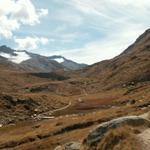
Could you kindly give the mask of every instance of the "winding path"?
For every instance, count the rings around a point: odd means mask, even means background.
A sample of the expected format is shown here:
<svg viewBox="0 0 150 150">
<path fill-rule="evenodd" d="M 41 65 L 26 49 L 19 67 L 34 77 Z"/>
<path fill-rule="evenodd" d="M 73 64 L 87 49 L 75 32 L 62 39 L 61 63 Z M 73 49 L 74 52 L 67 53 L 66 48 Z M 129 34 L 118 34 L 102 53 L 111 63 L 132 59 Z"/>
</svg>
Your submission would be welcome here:
<svg viewBox="0 0 150 150">
<path fill-rule="evenodd" d="M 54 116 L 52 116 L 52 114 L 57 112 L 60 111 L 64 110 L 68 108 L 72 105 L 71 101 L 70 100 L 69 104 L 63 107 L 50 111 L 48 111 L 48 112 L 37 115 L 35 118 L 42 119 L 52 119 L 56 117 Z"/>
<path fill-rule="evenodd" d="M 50 114 L 52 114 L 56 112 L 64 110 L 68 108 L 72 105 L 71 101 L 70 100 L 69 104 L 63 107 L 56 109 L 52 111 L 49 111 Z"/>
</svg>

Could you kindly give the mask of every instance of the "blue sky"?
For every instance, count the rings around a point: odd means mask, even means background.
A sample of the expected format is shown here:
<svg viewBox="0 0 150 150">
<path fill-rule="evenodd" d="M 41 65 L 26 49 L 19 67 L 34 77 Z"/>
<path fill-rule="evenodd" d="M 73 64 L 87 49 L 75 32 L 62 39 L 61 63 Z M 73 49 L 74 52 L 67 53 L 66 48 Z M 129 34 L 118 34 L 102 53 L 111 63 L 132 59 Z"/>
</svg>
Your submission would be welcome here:
<svg viewBox="0 0 150 150">
<path fill-rule="evenodd" d="M 48 56 L 53 55 L 62 55 L 68 58 L 81 63 L 86 63 L 91 64 L 105 59 L 109 59 L 119 54 L 132 43 L 136 40 L 135 39 L 147 29 L 149 28 L 150 24 L 150 4 L 148 0 L 86 0 L 16 0 L 6 0 L 4 1 L 0 0 L 0 44 L 3 45 L 5 44 L 11 47 L 18 49 L 26 49 L 32 52 L 37 53 Z"/>
</svg>

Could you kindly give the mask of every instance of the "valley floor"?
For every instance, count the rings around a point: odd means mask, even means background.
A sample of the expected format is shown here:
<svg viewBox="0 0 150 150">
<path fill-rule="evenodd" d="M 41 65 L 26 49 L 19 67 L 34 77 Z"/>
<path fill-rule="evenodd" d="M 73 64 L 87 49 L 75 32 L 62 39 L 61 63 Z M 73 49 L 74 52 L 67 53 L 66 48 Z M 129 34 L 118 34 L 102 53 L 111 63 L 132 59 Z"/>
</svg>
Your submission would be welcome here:
<svg viewBox="0 0 150 150">
<path fill-rule="evenodd" d="M 122 116 L 136 115 L 140 115 L 145 113 L 149 111 L 150 107 L 150 84 L 146 82 L 146 84 L 138 86 L 132 89 L 118 89 L 92 94 L 81 95 L 77 96 L 69 97 L 70 101 L 68 100 L 65 105 L 53 111 L 48 111 L 39 115 L 45 116 L 43 118 L 33 117 L 31 120 L 23 121 L 16 123 L 11 123 L 8 125 L 0 127 L 0 149 L 9 150 L 52 150 L 59 145 L 62 145 L 69 142 L 76 141 L 81 141 L 88 135 L 89 131 L 99 124 Z M 140 139 L 144 141 L 143 143 L 149 145 L 149 139 L 148 132 L 149 134 L 149 129 L 139 135 Z"/>
</svg>

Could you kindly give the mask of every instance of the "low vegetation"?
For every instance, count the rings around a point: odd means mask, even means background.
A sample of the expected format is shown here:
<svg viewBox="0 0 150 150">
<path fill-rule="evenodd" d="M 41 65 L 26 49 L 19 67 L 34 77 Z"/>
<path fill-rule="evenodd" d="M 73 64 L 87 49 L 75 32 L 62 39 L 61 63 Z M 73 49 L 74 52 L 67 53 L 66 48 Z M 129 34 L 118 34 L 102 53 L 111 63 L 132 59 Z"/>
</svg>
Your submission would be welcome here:
<svg viewBox="0 0 150 150">
<path fill-rule="evenodd" d="M 82 148 L 85 150 L 138 150 L 136 149 L 141 150 L 139 141 L 138 140 L 135 133 L 139 133 L 141 131 L 135 130 L 134 131 L 129 127 L 122 127 L 124 128 L 120 127 L 122 128 L 113 129 L 111 130 L 107 133 L 102 141 L 96 145 L 88 148 Z"/>
</svg>

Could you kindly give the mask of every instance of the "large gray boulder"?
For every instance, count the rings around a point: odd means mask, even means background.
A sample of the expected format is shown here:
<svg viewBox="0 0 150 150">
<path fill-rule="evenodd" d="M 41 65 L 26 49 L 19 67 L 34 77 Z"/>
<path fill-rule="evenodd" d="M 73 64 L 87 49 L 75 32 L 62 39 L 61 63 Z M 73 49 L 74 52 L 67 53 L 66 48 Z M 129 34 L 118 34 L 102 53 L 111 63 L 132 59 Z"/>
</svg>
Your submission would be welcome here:
<svg viewBox="0 0 150 150">
<path fill-rule="evenodd" d="M 107 132 L 108 131 L 111 129 L 113 129 L 124 126 L 126 125 L 135 127 L 142 126 L 150 127 L 150 122 L 147 120 L 141 117 L 135 116 L 129 116 L 127 117 L 123 117 L 115 119 L 112 120 L 101 124 L 97 126 L 94 130 L 90 131 L 90 132 L 86 138 L 84 139 L 83 143 L 84 145 L 88 145 L 90 146 L 94 145 L 102 140 L 102 139 Z"/>
</svg>

